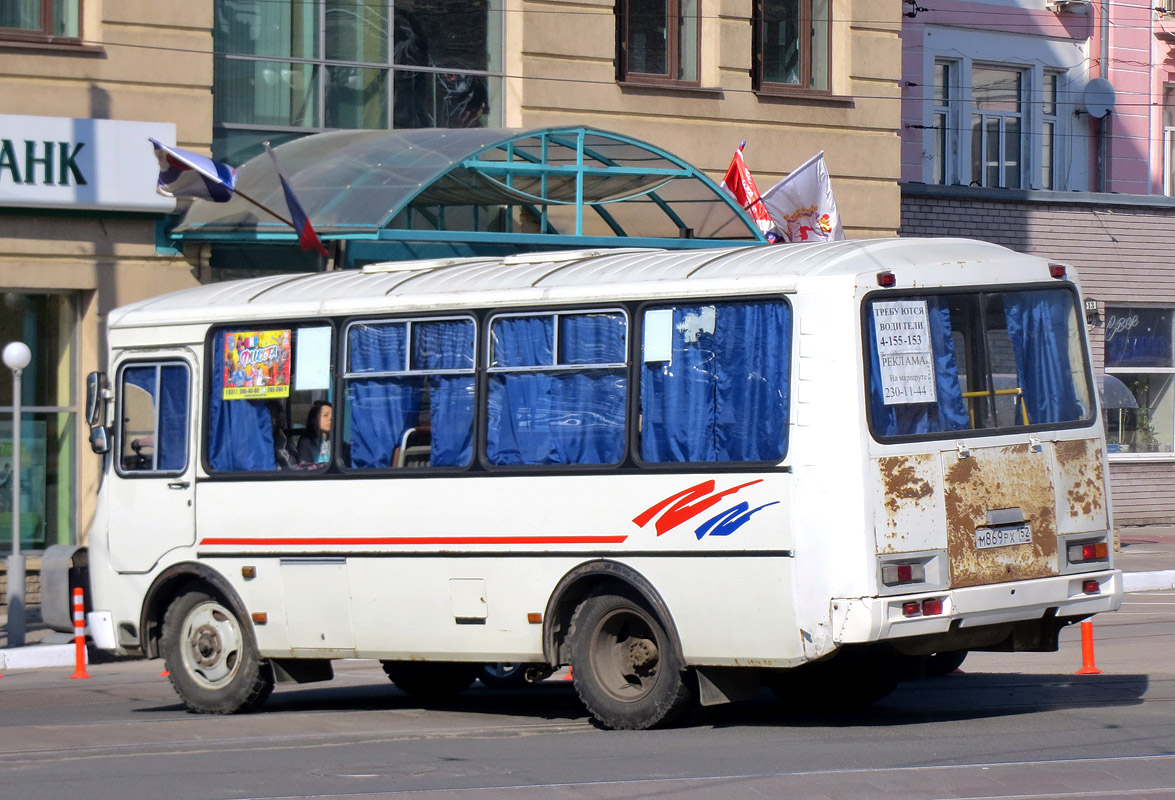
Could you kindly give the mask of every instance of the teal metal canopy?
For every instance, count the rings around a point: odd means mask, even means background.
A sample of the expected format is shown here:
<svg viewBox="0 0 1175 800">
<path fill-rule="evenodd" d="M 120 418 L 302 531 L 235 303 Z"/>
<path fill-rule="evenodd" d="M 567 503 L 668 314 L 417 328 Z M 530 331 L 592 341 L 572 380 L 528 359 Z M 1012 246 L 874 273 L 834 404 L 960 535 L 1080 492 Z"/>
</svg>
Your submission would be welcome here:
<svg viewBox="0 0 1175 800">
<path fill-rule="evenodd" d="M 398 242 L 441 242 L 532 247 L 632 246 L 693 247 L 766 241 L 747 214 L 729 194 L 694 166 L 660 148 L 617 133 L 585 127 L 530 129 L 421 129 L 378 131 L 341 131 L 307 136 L 274 148 L 282 171 L 322 239 Z M 196 200 L 172 235 L 181 240 L 232 243 L 297 241 L 293 229 L 239 195 L 245 195 L 281 215 L 287 212 L 283 192 L 271 160 L 263 154 L 242 165 L 237 183 L 238 193 L 228 204 Z"/>
</svg>

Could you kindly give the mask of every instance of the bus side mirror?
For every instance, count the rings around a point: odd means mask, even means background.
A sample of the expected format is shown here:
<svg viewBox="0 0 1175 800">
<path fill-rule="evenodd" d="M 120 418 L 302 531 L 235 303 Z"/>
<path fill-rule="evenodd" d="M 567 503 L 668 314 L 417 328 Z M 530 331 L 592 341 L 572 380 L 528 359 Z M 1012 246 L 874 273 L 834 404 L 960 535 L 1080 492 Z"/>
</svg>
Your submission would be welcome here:
<svg viewBox="0 0 1175 800">
<path fill-rule="evenodd" d="M 95 370 L 87 375 L 86 388 L 86 405 L 85 405 L 87 424 L 94 426 L 104 424 L 105 396 L 108 383 L 105 374 Z"/>
<path fill-rule="evenodd" d="M 108 432 L 105 426 L 105 414 L 108 391 L 108 382 L 105 374 L 98 371 L 89 373 L 86 382 L 86 397 L 85 410 L 87 422 L 90 426 L 90 433 L 89 440 L 92 451 L 97 454 L 105 454 L 110 450 Z"/>
<path fill-rule="evenodd" d="M 89 442 L 93 453 L 101 455 L 109 452 L 110 447 L 106 427 L 99 425 L 95 425 L 90 428 Z"/>
</svg>

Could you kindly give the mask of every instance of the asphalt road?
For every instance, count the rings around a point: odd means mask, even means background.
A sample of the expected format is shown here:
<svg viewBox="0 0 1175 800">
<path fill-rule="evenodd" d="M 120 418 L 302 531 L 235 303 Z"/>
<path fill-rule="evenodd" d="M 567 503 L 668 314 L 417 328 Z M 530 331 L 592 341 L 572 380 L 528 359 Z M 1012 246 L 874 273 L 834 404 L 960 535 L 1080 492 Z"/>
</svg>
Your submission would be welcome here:
<svg viewBox="0 0 1175 800">
<path fill-rule="evenodd" d="M 447 705 L 422 709 L 390 685 L 374 662 L 343 662 L 332 683 L 279 687 L 260 714 L 229 717 L 188 715 L 178 703 L 156 660 L 92 664 L 88 680 L 71 680 L 64 668 L 12 671 L 0 680 L 0 796 L 3 800 L 279 798 L 584 798 L 723 797 L 872 798 L 1175 798 L 1175 591 L 1129 594 L 1122 611 L 1095 619 L 1095 656 L 1102 675 L 1076 676 L 1082 660 L 1078 629 L 1064 631 L 1061 650 L 1053 654 L 971 654 L 961 673 L 904 685 L 885 701 L 852 716 L 789 715 L 784 704 L 766 695 L 750 702 L 706 710 L 681 728 L 644 732 L 604 732 L 591 726 L 568 681 L 551 680 L 527 690 L 504 692 L 475 688 Z"/>
</svg>

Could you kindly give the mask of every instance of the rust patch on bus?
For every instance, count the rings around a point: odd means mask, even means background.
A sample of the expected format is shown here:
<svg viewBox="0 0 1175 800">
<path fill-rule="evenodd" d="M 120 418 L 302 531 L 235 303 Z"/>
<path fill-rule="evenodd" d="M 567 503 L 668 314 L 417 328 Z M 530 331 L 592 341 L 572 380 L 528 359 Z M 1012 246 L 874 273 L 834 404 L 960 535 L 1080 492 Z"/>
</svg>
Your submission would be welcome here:
<svg viewBox="0 0 1175 800">
<path fill-rule="evenodd" d="M 904 456 L 900 457 L 888 457 L 879 459 L 879 465 L 885 492 L 885 504 L 891 518 L 909 504 L 916 506 L 923 499 L 933 495 L 933 487 L 923 474 L 927 468 L 933 468 L 934 456 Z"/>
<path fill-rule="evenodd" d="M 1093 439 L 1055 442 L 1054 447 L 1058 470 L 1056 479 L 1058 495 L 1064 498 L 1069 518 L 1073 520 L 1088 518 L 1089 525 L 1077 528 L 1090 529 L 1104 527 L 1105 491 L 1104 469 L 1101 449 Z"/>
<path fill-rule="evenodd" d="M 937 453 L 878 458 L 877 465 L 880 481 L 882 512 L 877 518 L 878 552 L 900 552 L 912 546 L 921 546 L 919 536 L 913 532 L 924 528 L 928 517 L 941 519 L 941 500 L 936 497 L 936 487 L 940 482 L 940 462 Z"/>
<path fill-rule="evenodd" d="M 1005 447 L 973 450 L 969 458 L 957 459 L 952 455 L 945 455 L 945 499 L 948 549 L 952 587 L 963 587 L 1057 575 L 1057 545 L 1056 500 L 1050 474 L 1049 458 L 1046 452 L 1032 452 L 1027 444 Z M 976 529 L 988 527 L 987 513 L 994 510 L 1019 508 L 1031 531 L 1032 543 L 981 549 L 976 546 Z"/>
</svg>

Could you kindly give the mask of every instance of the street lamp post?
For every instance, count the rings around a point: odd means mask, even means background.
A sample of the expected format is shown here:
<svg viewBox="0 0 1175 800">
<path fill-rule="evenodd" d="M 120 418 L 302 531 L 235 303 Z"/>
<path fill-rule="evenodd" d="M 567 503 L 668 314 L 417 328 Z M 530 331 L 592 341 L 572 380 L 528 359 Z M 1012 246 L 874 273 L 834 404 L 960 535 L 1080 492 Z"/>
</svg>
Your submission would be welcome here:
<svg viewBox="0 0 1175 800">
<path fill-rule="evenodd" d="M 20 536 L 21 498 L 20 490 L 21 468 L 21 377 L 23 370 L 31 362 L 31 352 L 27 345 L 20 341 L 8 343 L 2 351 L 2 359 L 5 366 L 12 370 L 14 395 L 13 408 L 12 504 L 12 553 L 7 559 L 7 588 L 6 592 L 8 641 L 9 646 L 23 646 L 25 642 L 25 592 L 26 570 L 25 559 L 21 552 Z"/>
</svg>

